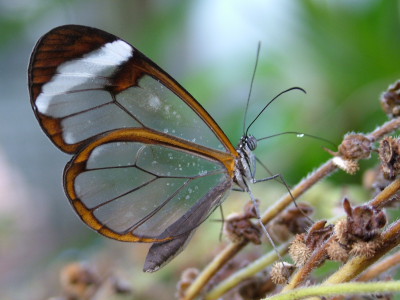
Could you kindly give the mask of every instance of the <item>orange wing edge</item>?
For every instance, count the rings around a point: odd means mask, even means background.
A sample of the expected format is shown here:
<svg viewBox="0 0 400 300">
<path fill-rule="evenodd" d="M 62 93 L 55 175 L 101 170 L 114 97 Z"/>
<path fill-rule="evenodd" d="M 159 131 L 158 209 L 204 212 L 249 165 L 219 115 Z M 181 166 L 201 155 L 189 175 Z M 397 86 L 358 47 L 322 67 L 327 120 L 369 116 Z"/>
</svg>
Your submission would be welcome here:
<svg viewBox="0 0 400 300">
<path fill-rule="evenodd" d="M 236 157 L 229 153 L 213 150 L 188 141 L 154 131 L 150 129 L 134 128 L 129 128 L 111 131 L 102 135 L 102 136 L 91 143 L 74 156 L 64 170 L 64 186 L 65 192 L 69 199 L 71 204 L 81 219 L 90 227 L 94 230 L 107 237 L 117 240 L 127 242 L 162 242 L 174 239 L 176 237 L 167 237 L 159 239 L 137 236 L 131 232 L 123 233 L 119 233 L 112 230 L 100 222 L 93 213 L 78 197 L 75 190 L 74 183 L 77 176 L 85 170 L 87 162 L 91 153 L 96 147 L 109 142 L 124 142 L 128 141 L 135 142 L 141 142 L 147 144 L 157 144 L 193 153 L 216 160 L 224 164 L 230 177 L 233 178 L 235 162 Z"/>
</svg>

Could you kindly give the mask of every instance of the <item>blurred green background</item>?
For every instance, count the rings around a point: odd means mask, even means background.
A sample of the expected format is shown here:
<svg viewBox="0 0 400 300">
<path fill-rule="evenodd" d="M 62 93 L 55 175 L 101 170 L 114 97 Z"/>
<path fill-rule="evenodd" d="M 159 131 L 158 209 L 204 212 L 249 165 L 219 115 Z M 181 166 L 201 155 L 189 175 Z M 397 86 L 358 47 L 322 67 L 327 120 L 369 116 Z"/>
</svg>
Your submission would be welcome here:
<svg viewBox="0 0 400 300">
<path fill-rule="evenodd" d="M 236 145 L 242 133 L 245 106 L 256 56 L 257 43 L 261 40 L 262 46 L 249 109 L 248 123 L 268 101 L 280 91 L 298 85 L 307 91 L 306 95 L 295 91 L 283 96 L 271 106 L 253 126 L 250 132 L 258 138 L 285 131 L 299 131 L 323 137 L 337 144 L 348 131 L 369 132 L 386 120 L 379 103 L 379 94 L 400 77 L 400 48 L 399 1 L 355 0 L 350 1 L 230 0 L 165 1 L 81 0 L 0 0 L 0 290 L 2 299 L 43 299 L 60 294 L 58 276 L 60 268 L 69 261 L 87 261 L 113 272 L 121 272 L 132 284 L 137 299 L 174 299 L 175 285 L 183 269 L 190 266 L 202 267 L 216 252 L 221 243 L 218 239 L 220 227 L 219 222 L 209 222 L 200 228 L 186 251 L 157 274 L 143 274 L 141 270 L 148 245 L 122 244 L 102 237 L 88 229 L 74 214 L 64 194 L 62 184 L 62 170 L 69 157 L 56 149 L 41 130 L 30 107 L 26 72 L 30 53 L 39 37 L 55 26 L 73 23 L 101 28 L 127 40 L 157 63 L 185 87 L 212 115 Z M 287 135 L 261 142 L 255 154 L 274 172 L 282 174 L 291 186 L 329 158 L 322 146 L 332 147 L 319 141 Z M 276 199 L 286 191 L 277 183 L 264 183 L 257 190 L 263 205 Z M 347 186 L 361 184 L 361 175 L 347 176 L 339 172 L 329 179 L 330 186 L 344 192 Z M 234 193 L 225 206 L 228 212 L 242 206 L 246 195 L 235 201 Z M 363 169 L 377 162 L 362 162 Z M 341 199 L 340 192 L 335 198 L 338 204 Z"/>
</svg>

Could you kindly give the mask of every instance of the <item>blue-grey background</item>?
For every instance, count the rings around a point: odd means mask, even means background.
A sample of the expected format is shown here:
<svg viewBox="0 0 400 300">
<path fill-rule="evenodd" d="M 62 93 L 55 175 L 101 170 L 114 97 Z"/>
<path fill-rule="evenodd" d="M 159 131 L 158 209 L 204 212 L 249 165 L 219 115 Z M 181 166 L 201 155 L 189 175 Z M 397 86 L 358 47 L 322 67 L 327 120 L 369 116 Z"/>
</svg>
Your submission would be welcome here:
<svg viewBox="0 0 400 300">
<path fill-rule="evenodd" d="M 218 239 L 220 225 L 213 221 L 206 224 L 211 230 L 200 229 L 186 251 L 157 275 L 140 273 L 148 245 L 123 244 L 108 240 L 91 231 L 75 216 L 63 192 L 62 170 L 69 157 L 56 149 L 41 130 L 30 107 L 27 85 L 27 67 L 31 51 L 39 37 L 55 26 L 73 23 L 101 28 L 125 39 L 146 54 L 175 78 L 208 110 L 236 145 L 242 132 L 244 109 L 256 56 L 257 43 L 261 40 L 262 46 L 247 120 L 252 119 L 268 100 L 281 91 L 298 85 L 307 91 L 307 95 L 297 92 L 285 95 L 271 106 L 252 128 L 251 133 L 258 137 L 291 130 L 306 132 L 338 143 L 347 131 L 369 132 L 386 119 L 380 108 L 379 95 L 391 83 L 399 78 L 400 68 L 399 51 L 400 47 L 399 2 L 371 0 L 360 1 L 224 0 L 171 1 L 75 0 L 0 0 L 0 288 L 3 299 L 43 299 L 61 294 L 57 274 L 64 264 L 72 260 L 87 261 L 101 268 L 122 273 L 132 284 L 138 299 L 156 299 L 159 292 L 165 300 L 168 294 L 173 299 L 175 285 L 183 269 L 189 266 L 201 267 L 214 255 L 222 243 Z M 332 147 L 319 141 L 287 135 L 261 142 L 256 153 L 273 171 L 282 173 L 291 186 L 330 156 L 321 147 Z M 339 172 L 325 183 L 324 192 L 338 204 L 348 187 L 361 185 L 362 175 L 346 176 Z M 285 191 L 279 184 L 266 183 L 255 189 L 264 206 L 275 200 Z M 226 211 L 238 210 L 244 203 L 233 196 L 227 200 Z M 363 168 L 374 165 L 375 161 L 363 163 Z M 353 199 L 363 202 L 369 198 Z M 330 189 L 334 196 L 327 194 Z"/>
</svg>

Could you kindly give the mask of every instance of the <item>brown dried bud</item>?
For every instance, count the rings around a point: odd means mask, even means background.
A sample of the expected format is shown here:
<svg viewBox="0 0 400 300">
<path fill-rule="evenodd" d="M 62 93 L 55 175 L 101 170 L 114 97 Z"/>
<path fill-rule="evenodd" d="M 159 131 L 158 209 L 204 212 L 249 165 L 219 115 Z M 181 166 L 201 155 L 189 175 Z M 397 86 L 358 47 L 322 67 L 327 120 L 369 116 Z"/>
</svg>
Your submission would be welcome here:
<svg viewBox="0 0 400 300">
<path fill-rule="evenodd" d="M 60 280 L 62 288 L 67 297 L 81 299 L 89 299 L 93 295 L 100 284 L 99 276 L 88 264 L 84 263 L 75 262 L 67 265 L 61 270 L 60 275 Z"/>
<path fill-rule="evenodd" d="M 272 281 L 276 284 L 285 284 L 287 283 L 289 278 L 295 270 L 295 266 L 286 262 L 276 262 L 272 268 L 271 273 L 271 277 Z"/>
<path fill-rule="evenodd" d="M 340 220 L 335 224 L 334 231 L 338 240 L 338 242 L 344 245 L 348 244 L 349 238 L 348 231 L 347 227 L 348 227 L 347 223 L 347 219 L 344 219 Z"/>
<path fill-rule="evenodd" d="M 350 253 L 352 255 L 358 256 L 362 256 L 368 258 L 372 258 L 375 254 L 377 249 L 380 247 L 381 243 L 380 239 L 375 239 L 377 240 L 369 241 L 370 242 L 359 241 L 353 244 Z"/>
<path fill-rule="evenodd" d="M 345 262 L 348 260 L 349 256 L 349 251 L 335 239 L 332 239 L 327 246 L 326 250 L 329 257 L 332 260 L 343 262 Z"/>
<path fill-rule="evenodd" d="M 344 199 L 343 206 L 347 215 L 347 233 L 350 237 L 348 239 L 365 241 L 369 241 L 375 238 L 380 235 L 381 230 L 385 225 L 387 220 L 385 214 L 382 210 L 376 209 L 368 205 L 363 205 L 352 208 L 348 199 Z"/>
<path fill-rule="evenodd" d="M 244 239 L 258 245 L 261 244 L 261 232 L 259 227 L 250 220 L 239 215 L 235 215 L 228 218 L 225 224 L 224 231 L 230 240 L 234 242 L 239 242 Z"/>
<path fill-rule="evenodd" d="M 234 214 L 228 217 L 224 225 L 224 231 L 226 235 L 230 240 L 234 242 L 238 242 L 244 240 L 244 239 L 258 245 L 261 244 L 261 228 L 250 220 L 256 217 L 256 213 L 254 207 L 252 203 L 245 205 L 244 214 Z"/>
<path fill-rule="evenodd" d="M 381 166 L 383 174 L 386 179 L 392 180 L 396 178 L 400 171 L 400 144 L 399 140 L 392 137 L 386 137 L 381 141 L 379 149 L 379 155 L 381 162 Z"/>
<path fill-rule="evenodd" d="M 352 208 L 348 199 L 345 198 L 343 202 L 343 207 L 347 215 L 347 219 L 338 221 L 335 226 L 335 240 L 330 243 L 327 248 L 327 252 L 331 259 L 342 261 L 347 260 L 347 254 L 360 256 L 372 257 L 381 243 L 381 236 L 380 238 L 381 229 L 386 225 L 386 216 L 384 212 L 369 205 L 363 205 Z"/>
<path fill-rule="evenodd" d="M 289 249 L 289 253 L 292 258 L 297 266 L 301 266 L 305 264 L 312 254 L 314 250 L 320 247 L 333 233 L 333 225 L 329 225 L 325 227 L 326 221 L 322 220 L 317 222 L 309 229 L 308 233 L 304 234 L 300 234 L 296 236 Z"/>
<path fill-rule="evenodd" d="M 179 282 L 177 284 L 177 291 L 176 295 L 178 299 L 183 299 L 187 290 L 199 274 L 199 270 L 195 268 L 188 268 L 182 272 L 181 278 Z"/>
<path fill-rule="evenodd" d="M 305 240 L 306 246 L 312 250 L 312 251 L 316 249 L 332 235 L 334 227 L 333 225 L 329 225 L 325 227 L 327 221 L 323 220 L 319 221 L 317 221 L 309 230 L 306 236 Z"/>
<path fill-rule="evenodd" d="M 372 149 L 372 141 L 364 135 L 360 134 L 347 134 L 338 149 L 339 155 L 340 156 L 347 160 L 353 160 L 366 159 L 370 157 Z"/>
<path fill-rule="evenodd" d="M 398 81 L 393 84 L 389 86 L 388 90 L 381 95 L 381 99 L 380 99 L 382 107 L 384 111 L 389 117 L 394 118 L 399 116 L 400 114 L 400 81 Z"/>
<path fill-rule="evenodd" d="M 276 284 L 272 281 L 270 276 L 262 275 L 258 275 L 244 282 L 240 286 L 239 291 L 238 291 L 242 299 L 248 300 L 265 298 L 267 294 L 272 292 L 276 288 Z"/>
<path fill-rule="evenodd" d="M 372 149 L 372 140 L 365 136 L 361 134 L 347 134 L 344 138 L 343 142 L 338 146 L 338 152 L 335 152 L 325 148 L 325 150 L 335 157 L 333 159 L 333 163 L 339 168 L 352 175 L 356 173 L 359 169 L 358 160 L 362 159 L 366 159 L 370 157 Z"/>
<path fill-rule="evenodd" d="M 306 235 L 304 234 L 298 234 L 293 241 L 290 246 L 288 252 L 294 262 L 296 266 L 303 266 L 307 261 L 311 255 L 312 254 L 312 250 L 306 245 L 305 240 Z"/>
<path fill-rule="evenodd" d="M 64 297 L 56 299 L 103 299 L 107 294 L 107 298 L 116 298 L 113 296 L 131 294 L 132 290 L 131 283 L 121 277 L 108 272 L 104 273 L 104 269 L 102 274 L 96 272 L 92 266 L 86 263 L 79 262 L 75 262 L 69 264 L 62 269 L 60 273 L 60 278 L 63 291 Z"/>
</svg>

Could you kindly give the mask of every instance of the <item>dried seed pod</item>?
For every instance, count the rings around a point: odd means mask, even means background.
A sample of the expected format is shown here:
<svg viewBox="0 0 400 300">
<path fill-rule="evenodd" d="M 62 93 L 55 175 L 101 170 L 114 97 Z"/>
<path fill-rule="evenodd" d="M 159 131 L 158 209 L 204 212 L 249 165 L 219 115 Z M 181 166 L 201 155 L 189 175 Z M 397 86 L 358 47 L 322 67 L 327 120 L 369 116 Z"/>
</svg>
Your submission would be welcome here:
<svg viewBox="0 0 400 300">
<path fill-rule="evenodd" d="M 381 210 L 374 208 L 369 205 L 363 205 L 352 208 L 349 201 L 346 197 L 343 202 L 343 207 L 347 215 L 347 218 L 337 222 L 334 229 L 335 233 L 335 239 L 331 241 L 327 248 L 327 252 L 332 260 L 346 261 L 349 254 L 352 255 L 371 257 L 375 254 L 376 249 L 381 245 L 381 230 L 386 224 L 386 214 Z"/>
<path fill-rule="evenodd" d="M 347 227 L 348 227 L 347 223 L 347 219 L 344 219 L 340 220 L 335 224 L 334 231 L 338 240 L 339 243 L 344 245 L 348 244 L 349 240 L 349 236 Z"/>
<path fill-rule="evenodd" d="M 239 288 L 238 292 L 242 299 L 247 300 L 260 299 L 264 298 L 267 294 L 272 292 L 276 288 L 276 284 L 271 280 L 271 276 L 262 273 L 257 275 L 242 283 Z"/>
<path fill-rule="evenodd" d="M 133 289 L 130 282 L 120 277 L 115 275 L 111 272 L 106 272 L 104 275 L 104 269 L 101 273 L 94 269 L 90 264 L 81 262 L 74 262 L 65 266 L 60 273 L 60 278 L 61 284 L 65 298 L 61 299 L 78 299 L 82 300 L 95 299 L 101 300 L 114 298 L 114 296 L 131 294 Z"/>
<path fill-rule="evenodd" d="M 381 245 L 381 241 L 379 238 L 368 242 L 360 241 L 354 243 L 350 252 L 351 255 L 360 256 L 367 257 L 365 258 L 370 258 L 374 256 L 376 252 L 376 251 Z"/>
<path fill-rule="evenodd" d="M 256 213 L 254 207 L 252 203 L 245 205 L 244 214 L 234 214 L 228 217 L 224 225 L 224 231 L 227 237 L 232 241 L 236 242 L 241 241 L 245 239 L 255 244 L 261 244 L 261 230 L 257 223 L 256 225 L 250 220 L 256 218 Z"/>
<path fill-rule="evenodd" d="M 339 145 L 338 150 L 339 156 L 340 156 L 347 160 L 353 160 L 366 159 L 370 157 L 372 149 L 372 141 L 364 135 L 360 134 L 347 134 L 344 138 L 343 142 Z"/>
<path fill-rule="evenodd" d="M 339 151 L 340 155 L 345 159 L 353 160 L 354 159 L 363 159 L 371 157 L 372 145 L 372 141 L 364 135 L 360 134 L 349 134 L 344 137 L 343 142 L 339 146 Z"/>
<path fill-rule="evenodd" d="M 380 144 L 379 151 L 379 155 L 381 162 L 381 167 L 383 174 L 386 179 L 391 180 L 395 179 L 400 172 L 400 144 L 399 140 L 392 137 L 385 137 Z"/>
<path fill-rule="evenodd" d="M 350 133 L 345 135 L 342 142 L 338 148 L 338 153 L 328 149 L 326 149 L 329 153 L 335 156 L 340 156 L 346 160 L 355 160 L 368 158 L 371 156 L 372 146 L 372 142 L 369 138 L 362 134 Z"/>
<path fill-rule="evenodd" d="M 295 266 L 286 262 L 276 262 L 272 268 L 271 273 L 271 279 L 273 283 L 278 284 L 285 284 L 287 283 L 289 278 L 295 270 Z"/>
<path fill-rule="evenodd" d="M 352 208 L 348 199 L 344 199 L 343 206 L 347 215 L 347 231 L 348 239 L 355 241 L 369 241 L 375 238 L 380 235 L 381 229 L 385 226 L 387 219 L 385 214 L 382 210 L 376 209 L 368 205 L 363 205 Z"/>
<path fill-rule="evenodd" d="M 322 220 L 317 222 L 309 229 L 308 233 L 304 234 L 300 234 L 296 236 L 289 249 L 289 253 L 293 260 L 297 266 L 301 266 L 305 264 L 315 250 L 319 248 L 333 233 L 333 225 L 329 225 L 325 227 L 326 221 Z"/>
<path fill-rule="evenodd" d="M 177 290 L 176 295 L 178 299 L 183 299 L 186 292 L 189 287 L 200 273 L 198 269 L 194 268 L 188 268 L 182 272 L 181 278 L 179 282 L 177 284 Z"/>
<path fill-rule="evenodd" d="M 399 116 L 400 114 L 400 81 L 398 81 L 393 84 L 389 86 L 388 90 L 381 95 L 381 99 L 380 100 L 382 107 L 384 111 L 390 118 L 394 118 Z"/>
<path fill-rule="evenodd" d="M 327 253 L 330 259 L 336 261 L 345 262 L 348 260 L 349 256 L 349 250 L 341 244 L 339 242 L 337 239 L 332 239 L 326 247 Z"/>
<path fill-rule="evenodd" d="M 334 155 L 333 163 L 338 167 L 350 174 L 355 174 L 359 169 L 358 160 L 362 159 L 366 159 L 370 157 L 372 150 L 373 141 L 369 138 L 364 135 L 352 133 L 345 136 L 342 143 L 338 146 L 338 152 L 336 152 L 326 149 L 330 154 Z"/>
<path fill-rule="evenodd" d="M 331 236 L 333 232 L 334 226 L 332 225 L 325 226 L 327 222 L 326 220 L 320 220 L 322 221 L 317 221 L 309 230 L 306 236 L 305 241 L 306 245 L 313 251 L 317 248 Z"/>
<path fill-rule="evenodd" d="M 90 299 L 94 294 L 98 288 L 101 283 L 99 276 L 95 271 L 89 264 L 85 263 L 78 262 L 74 262 L 67 265 L 61 270 L 60 275 L 60 280 L 61 284 L 64 294 L 73 299 Z"/>
<path fill-rule="evenodd" d="M 307 261 L 311 255 L 312 254 L 312 250 L 306 245 L 305 240 L 306 234 L 298 234 L 293 241 L 290 246 L 288 252 L 294 262 L 296 266 L 303 266 Z"/>
</svg>

